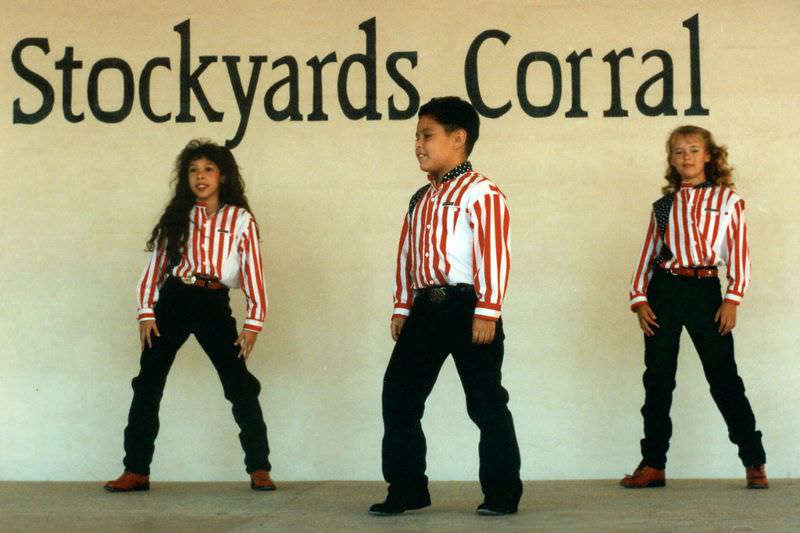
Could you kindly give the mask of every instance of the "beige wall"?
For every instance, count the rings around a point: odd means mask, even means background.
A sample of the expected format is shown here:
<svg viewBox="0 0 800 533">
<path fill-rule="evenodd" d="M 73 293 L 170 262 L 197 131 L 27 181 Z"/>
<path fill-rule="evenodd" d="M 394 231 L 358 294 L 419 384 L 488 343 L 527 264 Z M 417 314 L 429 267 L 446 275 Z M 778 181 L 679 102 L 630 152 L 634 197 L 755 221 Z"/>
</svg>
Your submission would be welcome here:
<svg viewBox="0 0 800 533">
<path fill-rule="evenodd" d="M 504 314 L 507 332 L 505 372 L 527 479 L 614 478 L 636 465 L 640 434 L 642 339 L 626 299 L 631 271 L 663 172 L 663 142 L 669 129 L 687 122 L 709 127 L 730 149 L 740 193 L 747 199 L 753 266 L 752 286 L 740 310 L 736 338 L 738 362 L 766 442 L 772 477 L 798 476 L 800 373 L 797 363 L 798 207 L 798 3 L 789 1 L 684 2 L 476 1 L 440 2 L 146 2 L 134 11 L 127 3 L 5 2 L 0 44 L 1 176 L 5 199 L 0 214 L 0 479 L 104 479 L 118 473 L 132 377 L 139 369 L 133 288 L 145 260 L 143 242 L 167 199 L 171 161 L 190 137 L 232 138 L 239 115 L 223 63 L 212 64 L 200 79 L 214 107 L 226 113 L 223 122 L 209 123 L 193 98 L 194 123 L 177 123 L 179 38 L 172 27 L 191 17 L 192 69 L 199 55 L 239 55 L 243 79 L 249 80 L 249 55 L 266 55 L 246 136 L 234 152 L 243 169 L 253 210 L 260 221 L 271 305 L 267 325 L 249 365 L 261 381 L 276 479 L 379 479 L 381 378 L 392 347 L 388 330 L 396 242 L 408 196 L 424 182 L 411 153 L 415 120 L 388 120 L 387 98 L 404 108 L 408 100 L 385 72 L 386 57 L 393 51 L 418 51 L 418 66 L 397 64 L 425 100 L 444 93 L 465 96 L 464 59 L 471 41 L 485 29 L 500 29 L 512 36 L 507 44 L 487 41 L 480 54 L 480 88 L 490 105 L 511 101 L 513 108 L 499 119 L 485 119 L 472 162 L 507 192 L 513 220 L 512 273 Z M 159 480 L 240 480 L 242 464 L 236 429 L 213 369 L 193 339 L 179 354 L 167 385 L 153 470 Z M 738 460 L 708 391 L 688 336 L 683 341 L 673 412 L 675 430 L 670 457 L 670 476 L 713 477 L 740 476 Z M 428 404 L 424 425 L 428 435 L 430 475 L 434 480 L 477 478 L 477 431 L 467 417 L 455 367 L 448 361 Z M 131 116 L 116 125 L 99 123 L 88 108 L 86 89 L 91 66 L 103 57 L 121 57 L 131 65 L 137 85 L 144 62 L 156 56 L 170 57 L 173 69 L 153 73 L 153 108 L 159 113 L 172 112 L 171 122 L 153 124 L 141 113 L 138 84 Z M 304 117 L 311 111 L 311 71 L 305 61 L 336 50 L 339 61 L 323 70 L 326 121 L 273 122 L 263 113 L 263 94 L 287 69 L 271 70 L 277 57 L 293 54 L 300 66 L 300 109 Z M 344 56 L 365 51 L 365 38 L 358 25 L 374 16 L 377 24 L 378 121 L 346 120 L 337 102 L 335 77 Z M 540 49 L 559 57 L 563 79 L 561 106 L 553 117 L 533 119 L 522 112 L 514 89 L 517 64 L 524 55 Z M 12 124 L 12 102 L 19 97 L 28 114 L 41 104 L 38 92 L 11 69 L 11 50 L 26 37 L 47 37 L 51 53 L 29 47 L 22 56 L 25 64 L 55 86 L 55 107 L 47 118 L 35 125 Z M 656 48 L 668 51 L 674 62 L 676 116 L 643 117 L 634 104 L 637 86 L 660 70 L 658 59 L 642 63 L 642 54 Z M 699 12 L 702 100 L 710 115 L 689 117 L 689 33 L 681 23 Z M 69 45 L 84 67 L 74 73 L 73 110 L 86 113 L 82 123 L 67 123 L 61 110 L 62 73 L 53 67 Z M 622 61 L 622 102 L 630 116 L 605 119 L 611 92 L 605 53 L 631 46 L 636 57 Z M 565 118 L 572 96 L 567 54 L 587 48 L 594 54 L 582 62 L 582 102 L 588 118 Z M 110 71 L 100 76 L 100 103 L 110 110 L 121 103 L 120 75 Z M 529 74 L 529 96 L 537 103 L 550 99 L 548 69 L 538 64 Z M 362 75 L 354 68 L 353 103 L 363 102 Z"/>
</svg>

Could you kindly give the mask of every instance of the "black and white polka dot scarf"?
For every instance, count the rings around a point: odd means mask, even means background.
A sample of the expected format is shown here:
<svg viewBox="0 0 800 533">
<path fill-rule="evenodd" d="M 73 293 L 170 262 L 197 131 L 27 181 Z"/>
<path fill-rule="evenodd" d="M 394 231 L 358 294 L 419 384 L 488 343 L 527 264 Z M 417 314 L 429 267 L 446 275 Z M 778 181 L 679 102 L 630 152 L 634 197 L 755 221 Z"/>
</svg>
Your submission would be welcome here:
<svg viewBox="0 0 800 533">
<path fill-rule="evenodd" d="M 663 241 L 663 237 L 666 233 L 675 193 L 672 193 L 661 198 L 653 203 L 653 210 L 657 225 Z M 653 264 L 658 265 L 673 257 L 673 253 L 667 246 L 663 246 L 657 256 L 653 261 Z M 712 187 L 714 183 L 706 181 L 701 184 L 696 186 L 696 189 Z"/>
<path fill-rule="evenodd" d="M 467 172 L 472 170 L 471 162 L 467 160 L 452 169 L 443 176 L 441 182 L 445 183 Z M 411 215 L 413 209 L 431 185 L 427 184 L 419 189 L 411 198 L 409 204 L 408 214 Z"/>
</svg>

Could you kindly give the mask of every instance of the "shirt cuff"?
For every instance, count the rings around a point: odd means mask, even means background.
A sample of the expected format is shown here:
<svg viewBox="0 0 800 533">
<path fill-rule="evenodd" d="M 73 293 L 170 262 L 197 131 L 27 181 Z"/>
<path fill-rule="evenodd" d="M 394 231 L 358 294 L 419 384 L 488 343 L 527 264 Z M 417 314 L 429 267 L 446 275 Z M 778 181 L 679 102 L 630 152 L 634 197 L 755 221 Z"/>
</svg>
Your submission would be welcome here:
<svg viewBox="0 0 800 533">
<path fill-rule="evenodd" d="M 153 308 L 143 308 L 139 310 L 137 320 L 140 322 L 156 320 L 155 315 Z"/>
<path fill-rule="evenodd" d="M 492 304 L 479 302 L 476 305 L 473 317 L 491 321 L 495 321 L 499 318 L 501 314 L 501 310 L 499 305 Z"/>
<path fill-rule="evenodd" d="M 648 304 L 648 301 L 646 295 L 639 295 L 631 297 L 630 302 L 630 307 L 631 311 L 635 311 L 639 307 L 643 305 Z"/>
<path fill-rule="evenodd" d="M 407 318 L 410 314 L 410 309 L 401 304 L 394 307 L 393 311 L 392 318 Z"/>
<path fill-rule="evenodd" d="M 735 305 L 739 305 L 741 303 L 743 296 L 734 292 L 728 291 L 724 297 L 724 301 Z"/>
<path fill-rule="evenodd" d="M 257 333 L 261 332 L 263 328 L 263 321 L 260 321 L 252 319 L 246 319 L 242 329 Z"/>
</svg>

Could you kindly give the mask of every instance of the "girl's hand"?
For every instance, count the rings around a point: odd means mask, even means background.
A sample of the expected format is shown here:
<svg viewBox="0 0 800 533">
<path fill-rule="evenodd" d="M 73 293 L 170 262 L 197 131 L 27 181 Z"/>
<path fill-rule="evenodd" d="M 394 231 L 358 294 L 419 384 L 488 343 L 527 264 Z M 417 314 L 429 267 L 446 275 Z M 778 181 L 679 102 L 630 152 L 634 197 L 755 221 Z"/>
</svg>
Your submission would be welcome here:
<svg viewBox="0 0 800 533">
<path fill-rule="evenodd" d="M 243 328 L 237 340 L 233 344 L 239 346 L 240 350 L 237 357 L 245 360 L 246 361 L 253 349 L 258 337 L 258 333 Z"/>
<path fill-rule="evenodd" d="M 156 337 L 161 337 L 155 319 L 139 322 L 139 329 L 141 348 L 143 351 L 146 344 L 148 348 L 152 348 L 152 343 L 151 332 L 155 334 Z"/>
<path fill-rule="evenodd" d="M 737 309 L 737 305 L 727 302 L 723 302 L 719 308 L 715 315 L 715 321 L 719 323 L 719 330 L 720 335 L 727 335 L 736 326 Z"/>
<path fill-rule="evenodd" d="M 634 309 L 638 317 L 640 328 L 646 336 L 653 336 L 655 333 L 652 328 L 658 328 L 659 326 L 656 321 L 656 316 L 649 304 L 646 303 Z"/>
<path fill-rule="evenodd" d="M 390 332 L 393 340 L 396 341 L 398 340 L 401 332 L 405 323 L 406 319 L 405 317 L 395 317 L 391 319 Z"/>
</svg>

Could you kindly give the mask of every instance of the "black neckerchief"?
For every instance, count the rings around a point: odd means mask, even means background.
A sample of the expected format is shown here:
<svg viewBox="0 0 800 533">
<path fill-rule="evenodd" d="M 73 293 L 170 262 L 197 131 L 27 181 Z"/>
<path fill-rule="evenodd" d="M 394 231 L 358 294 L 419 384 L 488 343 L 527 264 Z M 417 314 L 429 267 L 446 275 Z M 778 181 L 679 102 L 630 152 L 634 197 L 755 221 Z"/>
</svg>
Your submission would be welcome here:
<svg viewBox="0 0 800 533">
<path fill-rule="evenodd" d="M 470 161 L 466 160 L 449 171 L 441 178 L 441 183 L 443 184 L 473 169 Z M 408 213 L 410 215 L 416 205 L 431 185 L 432 184 L 427 184 L 414 193 L 410 199 Z"/>
<path fill-rule="evenodd" d="M 661 198 L 653 203 L 653 211 L 659 231 L 663 238 L 666 234 L 669 218 L 674 200 L 675 191 Z M 664 245 L 657 256 L 653 261 L 653 265 L 659 265 L 664 261 L 671 259 L 673 255 L 672 251 Z M 692 188 L 696 189 L 700 189 L 714 186 L 713 182 L 707 180 L 702 183 Z"/>
<path fill-rule="evenodd" d="M 467 172 L 472 170 L 472 166 L 470 161 L 466 160 L 446 173 L 441 179 L 441 183 L 445 183 Z"/>
</svg>

